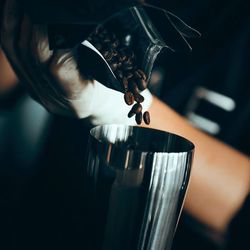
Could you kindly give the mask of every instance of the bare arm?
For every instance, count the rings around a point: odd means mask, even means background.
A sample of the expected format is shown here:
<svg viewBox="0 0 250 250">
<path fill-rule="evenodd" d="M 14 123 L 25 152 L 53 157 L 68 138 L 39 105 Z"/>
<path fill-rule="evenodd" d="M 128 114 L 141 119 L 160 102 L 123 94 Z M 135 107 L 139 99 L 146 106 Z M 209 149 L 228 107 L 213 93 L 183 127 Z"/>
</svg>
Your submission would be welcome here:
<svg viewBox="0 0 250 250">
<path fill-rule="evenodd" d="M 0 47 L 0 96 L 5 94 L 9 91 L 14 87 L 15 87 L 18 81 L 16 76 L 8 62 L 3 52 Z"/>
<path fill-rule="evenodd" d="M 193 216 L 202 222 L 221 232 L 225 232 L 229 222 L 239 209 L 244 201 L 249 192 L 250 182 L 250 158 L 244 155 L 228 146 L 198 130 L 193 127 L 182 117 L 156 98 L 154 98 L 153 103 L 150 110 L 152 119 L 150 127 L 172 132 L 181 135 L 190 140 L 195 144 L 196 148 L 191 180 L 184 208 Z"/>
</svg>

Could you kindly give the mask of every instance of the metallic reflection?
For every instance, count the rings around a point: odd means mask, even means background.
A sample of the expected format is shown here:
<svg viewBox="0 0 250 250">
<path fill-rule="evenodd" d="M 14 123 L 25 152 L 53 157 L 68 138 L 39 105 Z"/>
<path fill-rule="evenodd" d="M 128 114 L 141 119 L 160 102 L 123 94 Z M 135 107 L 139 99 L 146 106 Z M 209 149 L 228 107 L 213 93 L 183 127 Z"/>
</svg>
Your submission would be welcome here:
<svg viewBox="0 0 250 250">
<path fill-rule="evenodd" d="M 89 241 L 86 249 L 93 250 L 156 250 L 163 250 L 170 249 L 188 184 L 194 149 L 194 145 L 182 137 L 161 131 L 143 128 L 119 125 L 104 125 L 92 129 L 89 144 L 87 175 L 87 183 L 89 211 L 88 215 L 91 220 Z"/>
</svg>

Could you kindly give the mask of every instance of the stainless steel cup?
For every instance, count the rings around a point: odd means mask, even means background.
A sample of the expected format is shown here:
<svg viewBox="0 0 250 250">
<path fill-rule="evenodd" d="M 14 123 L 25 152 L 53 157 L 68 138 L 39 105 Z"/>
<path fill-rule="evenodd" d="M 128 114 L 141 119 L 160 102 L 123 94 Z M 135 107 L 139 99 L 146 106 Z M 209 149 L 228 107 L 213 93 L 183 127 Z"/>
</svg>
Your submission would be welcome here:
<svg viewBox="0 0 250 250">
<path fill-rule="evenodd" d="M 194 150 L 194 146 L 191 142 L 180 136 L 162 131 L 145 128 L 119 125 L 105 125 L 96 127 L 91 130 L 87 158 L 87 166 L 85 173 L 88 197 L 87 197 L 89 225 L 89 237 L 85 249 L 92 250 L 167 250 L 171 249 L 174 233 L 177 226 L 189 180 Z"/>
</svg>

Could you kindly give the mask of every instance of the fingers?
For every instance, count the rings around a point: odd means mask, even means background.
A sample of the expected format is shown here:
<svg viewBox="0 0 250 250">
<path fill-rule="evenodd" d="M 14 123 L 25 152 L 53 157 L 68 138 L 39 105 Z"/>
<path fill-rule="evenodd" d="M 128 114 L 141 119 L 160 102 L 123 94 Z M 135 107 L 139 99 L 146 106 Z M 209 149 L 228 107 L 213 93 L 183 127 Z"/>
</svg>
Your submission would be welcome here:
<svg viewBox="0 0 250 250">
<path fill-rule="evenodd" d="M 21 10 L 17 0 L 7 0 L 4 8 L 1 38 L 1 44 L 7 56 L 18 76 L 33 97 L 47 108 L 58 113 L 62 113 L 68 110 L 67 105 L 62 100 L 53 85 L 53 81 L 51 82 L 47 79 L 48 71 L 42 64 L 49 60 L 52 52 L 49 54 L 48 42 L 46 42 L 44 28 L 42 34 L 38 33 L 43 29 L 36 30 L 36 41 L 33 43 L 33 27 L 32 23 L 26 15 Z M 40 41 L 41 35 L 43 39 Z"/>
<path fill-rule="evenodd" d="M 67 97 L 67 99 L 78 99 L 78 96 L 83 92 L 87 82 L 81 75 L 78 69 L 76 58 L 76 50 L 59 50 L 54 52 L 53 56 L 50 62 L 50 71 L 51 73 L 55 78 L 58 83 L 62 88 L 62 89 Z"/>
<path fill-rule="evenodd" d="M 23 13 L 21 11 L 18 1 L 14 0 L 6 0 L 3 12 L 3 16 L 1 34 L 1 44 L 7 57 L 18 76 L 21 81 L 23 81 L 32 82 L 29 75 L 27 74 L 26 73 L 22 65 L 18 56 L 18 43 L 20 32 L 23 17 Z M 33 91 L 30 91 L 32 96 L 36 98 L 36 93 L 35 95 Z"/>
<path fill-rule="evenodd" d="M 37 63 L 47 65 L 53 54 L 53 52 L 49 47 L 49 43 L 47 30 L 47 26 L 46 25 L 42 25 L 36 24 L 38 25 L 33 25 L 32 40 L 31 49 L 34 56 L 37 61 Z"/>
</svg>

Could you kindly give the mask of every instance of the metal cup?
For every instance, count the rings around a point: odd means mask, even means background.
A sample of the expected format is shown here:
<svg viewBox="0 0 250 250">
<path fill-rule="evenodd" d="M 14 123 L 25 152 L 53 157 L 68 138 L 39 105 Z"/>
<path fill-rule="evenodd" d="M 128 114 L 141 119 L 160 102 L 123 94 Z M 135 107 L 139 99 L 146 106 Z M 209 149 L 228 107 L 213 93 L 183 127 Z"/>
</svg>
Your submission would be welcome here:
<svg viewBox="0 0 250 250">
<path fill-rule="evenodd" d="M 88 212 L 87 216 L 90 221 L 88 230 L 89 234 L 85 249 L 92 250 L 167 250 L 171 249 L 173 238 L 178 222 L 189 180 L 194 150 L 194 145 L 184 138 L 174 134 L 152 129 L 119 125 L 105 125 L 96 127 L 91 130 L 87 158 L 87 166 L 85 170 Z"/>
</svg>

